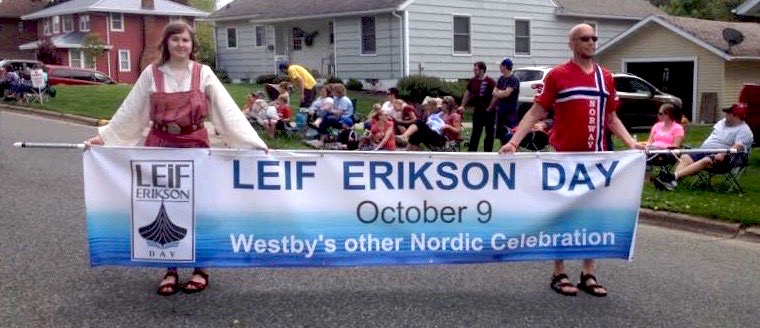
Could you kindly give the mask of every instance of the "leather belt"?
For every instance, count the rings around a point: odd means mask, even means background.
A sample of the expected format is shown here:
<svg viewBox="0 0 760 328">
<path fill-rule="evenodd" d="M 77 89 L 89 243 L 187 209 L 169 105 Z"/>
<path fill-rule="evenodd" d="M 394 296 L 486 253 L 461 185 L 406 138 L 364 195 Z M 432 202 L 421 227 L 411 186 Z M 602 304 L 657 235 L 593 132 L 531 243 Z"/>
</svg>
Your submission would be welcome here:
<svg viewBox="0 0 760 328">
<path fill-rule="evenodd" d="M 181 126 L 175 123 L 171 123 L 164 125 L 153 122 L 153 129 L 154 129 L 175 135 L 180 135 L 189 134 L 198 130 L 203 127 L 201 124 L 194 124 L 186 126 Z"/>
</svg>

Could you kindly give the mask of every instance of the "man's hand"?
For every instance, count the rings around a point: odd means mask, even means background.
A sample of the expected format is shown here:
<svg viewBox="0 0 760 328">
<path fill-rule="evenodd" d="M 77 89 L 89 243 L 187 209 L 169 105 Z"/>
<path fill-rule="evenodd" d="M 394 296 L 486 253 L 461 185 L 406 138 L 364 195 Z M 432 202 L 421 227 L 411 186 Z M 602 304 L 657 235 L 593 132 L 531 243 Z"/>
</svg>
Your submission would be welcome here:
<svg viewBox="0 0 760 328">
<path fill-rule="evenodd" d="M 510 142 L 509 142 L 500 148 L 499 151 L 500 154 L 512 154 L 516 152 L 518 147 L 510 139 Z"/>
<path fill-rule="evenodd" d="M 720 153 L 715 155 L 714 160 L 716 162 L 722 162 L 725 158 L 726 154 L 724 153 Z"/>
</svg>

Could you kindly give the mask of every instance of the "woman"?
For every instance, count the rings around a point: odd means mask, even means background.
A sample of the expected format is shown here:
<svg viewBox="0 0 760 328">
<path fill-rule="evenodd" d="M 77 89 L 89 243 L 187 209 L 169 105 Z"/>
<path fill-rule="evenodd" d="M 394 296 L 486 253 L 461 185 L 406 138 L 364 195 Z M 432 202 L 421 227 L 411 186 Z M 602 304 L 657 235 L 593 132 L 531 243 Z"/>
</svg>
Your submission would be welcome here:
<svg viewBox="0 0 760 328">
<path fill-rule="evenodd" d="M 231 148 L 258 148 L 268 152 L 267 147 L 248 122 L 224 87 L 210 68 L 194 61 L 198 45 L 193 28 L 183 21 L 174 21 L 165 27 L 159 48 L 161 55 L 158 63 L 149 65 L 143 71 L 131 91 L 109 123 L 98 130 L 98 135 L 84 142 L 88 145 L 138 145 L 145 127 L 152 127 L 143 145 L 150 147 L 209 148 L 209 140 L 207 132 L 203 125 L 204 120 L 209 114 L 217 131 Z M 169 296 L 182 289 L 186 293 L 200 292 L 209 285 L 208 274 L 201 268 L 195 268 L 189 281 L 180 286 L 176 268 L 168 268 L 157 290 L 158 295 Z"/>
<path fill-rule="evenodd" d="M 662 104 L 659 109 L 657 115 L 659 121 L 652 128 L 648 139 L 644 144 L 649 149 L 667 149 L 680 148 L 685 138 L 685 131 L 681 124 L 678 123 L 678 116 L 675 112 L 675 107 L 670 104 Z M 668 167 L 676 162 L 677 158 L 671 154 L 659 154 L 654 156 L 650 156 L 647 160 L 647 178 L 651 180 L 652 177 L 648 174 L 654 166 Z"/>
<path fill-rule="evenodd" d="M 362 148 L 365 150 L 381 150 L 396 151 L 396 146 L 394 132 L 394 127 L 393 120 L 388 116 L 386 112 L 382 110 L 380 104 L 374 104 L 371 116 L 371 123 L 369 127 L 369 135 L 365 140 L 366 145 Z"/>
<path fill-rule="evenodd" d="M 441 109 L 442 100 L 439 98 L 426 97 L 423 101 L 422 105 L 426 119 L 418 119 L 415 123 L 410 125 L 403 134 L 398 137 L 400 141 L 408 143 L 407 150 L 418 150 L 420 145 L 424 144 L 430 147 L 443 147 L 447 141 L 443 135 L 443 131 L 447 124 L 444 118 L 444 113 Z"/>
</svg>

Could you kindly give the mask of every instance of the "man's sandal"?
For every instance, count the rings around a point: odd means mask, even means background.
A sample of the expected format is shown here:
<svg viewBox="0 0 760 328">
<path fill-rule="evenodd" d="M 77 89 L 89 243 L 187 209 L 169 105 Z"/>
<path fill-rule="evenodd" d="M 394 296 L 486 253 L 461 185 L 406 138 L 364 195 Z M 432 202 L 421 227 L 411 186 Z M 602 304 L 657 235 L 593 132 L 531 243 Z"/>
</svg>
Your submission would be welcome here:
<svg viewBox="0 0 760 328">
<path fill-rule="evenodd" d="M 598 297 L 603 297 L 607 296 L 607 289 L 603 286 L 598 284 L 595 276 L 591 274 L 585 274 L 581 272 L 580 282 L 577 286 L 579 289 L 591 295 Z M 588 280 L 592 280 L 595 282 L 592 284 L 587 284 Z M 603 289 L 605 293 L 598 292 L 597 289 Z"/>
<path fill-rule="evenodd" d="M 192 272 L 191 278 L 196 275 L 201 277 L 206 281 L 202 283 L 190 280 L 183 284 L 182 287 L 183 292 L 189 294 L 200 292 L 204 290 L 208 287 L 209 283 L 209 276 L 206 272 L 197 269 Z M 186 288 L 190 286 L 193 288 Z"/>
<path fill-rule="evenodd" d="M 567 296 L 576 296 L 578 291 L 566 291 L 565 288 L 568 287 L 574 287 L 574 285 L 569 282 L 569 277 L 563 273 L 559 275 L 553 275 L 550 286 L 554 291 L 560 294 Z M 564 278 L 566 281 L 562 281 Z"/>
<path fill-rule="evenodd" d="M 167 282 L 160 285 L 157 290 L 157 294 L 164 296 L 170 296 L 178 292 L 179 288 L 178 284 L 179 282 L 177 271 L 171 270 L 164 275 L 164 280 L 170 277 L 174 277 L 174 282 L 172 283 Z"/>
</svg>

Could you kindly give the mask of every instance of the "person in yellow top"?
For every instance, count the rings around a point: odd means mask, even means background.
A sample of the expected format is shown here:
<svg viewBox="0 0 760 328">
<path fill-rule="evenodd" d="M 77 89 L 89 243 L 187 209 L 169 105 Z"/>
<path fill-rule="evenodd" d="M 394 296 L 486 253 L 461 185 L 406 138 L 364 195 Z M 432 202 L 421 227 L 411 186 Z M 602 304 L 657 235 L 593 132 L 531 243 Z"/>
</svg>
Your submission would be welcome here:
<svg viewBox="0 0 760 328">
<path fill-rule="evenodd" d="M 316 81 L 309 71 L 302 66 L 288 63 L 284 63 L 280 64 L 280 68 L 282 71 L 287 73 L 288 77 L 293 84 L 297 86 L 300 93 L 300 107 L 309 107 L 314 98 L 315 92 Z"/>
</svg>

